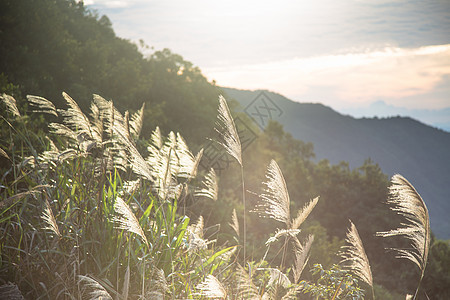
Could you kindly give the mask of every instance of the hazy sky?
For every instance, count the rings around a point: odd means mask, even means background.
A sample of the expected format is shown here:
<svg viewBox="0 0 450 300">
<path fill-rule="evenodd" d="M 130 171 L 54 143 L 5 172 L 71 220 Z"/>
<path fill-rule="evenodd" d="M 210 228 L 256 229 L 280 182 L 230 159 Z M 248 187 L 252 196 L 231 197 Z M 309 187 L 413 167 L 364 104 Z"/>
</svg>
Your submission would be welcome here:
<svg viewBox="0 0 450 300">
<path fill-rule="evenodd" d="M 216 81 L 218 85 L 246 89 L 268 89 L 282 94 L 298 102 L 320 102 L 342 111 L 359 107 L 368 107 L 372 102 L 383 101 L 388 106 L 406 107 L 410 109 L 439 109 L 450 107 L 450 0 L 400 0 L 396 1 L 356 0 L 245 1 L 183 0 L 84 0 L 88 6 L 109 17 L 118 36 L 136 41 L 142 39 L 156 50 L 168 48 L 200 67 L 206 77 Z"/>
</svg>

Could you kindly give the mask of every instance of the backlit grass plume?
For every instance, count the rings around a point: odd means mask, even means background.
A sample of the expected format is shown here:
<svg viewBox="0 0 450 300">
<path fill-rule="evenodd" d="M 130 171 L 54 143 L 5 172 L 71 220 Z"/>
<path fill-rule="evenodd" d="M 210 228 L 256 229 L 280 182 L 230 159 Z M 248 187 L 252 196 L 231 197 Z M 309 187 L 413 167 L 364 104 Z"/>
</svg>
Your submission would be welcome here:
<svg viewBox="0 0 450 300">
<path fill-rule="evenodd" d="M 340 256 L 342 257 L 341 264 L 352 272 L 363 281 L 371 287 L 373 293 L 373 282 L 371 269 L 370 264 L 357 229 L 355 225 L 350 221 L 350 227 L 346 235 L 346 241 L 348 245 L 342 247 L 343 251 L 340 252 Z"/>
<path fill-rule="evenodd" d="M 210 275 L 207 275 L 204 281 L 199 284 L 196 288 L 200 291 L 200 295 L 205 297 L 209 299 L 226 299 L 227 297 L 227 293 L 224 287 L 220 282 L 215 276 L 208 274 Z"/>
<path fill-rule="evenodd" d="M 57 117 L 58 115 L 56 109 L 56 108 L 52 102 L 42 97 L 30 95 L 27 95 L 27 99 L 30 104 L 36 107 L 36 109 L 32 112 L 37 112 L 50 114 L 55 116 Z"/>
<path fill-rule="evenodd" d="M 220 94 L 219 98 L 218 119 L 216 123 L 216 130 L 220 135 L 223 141 L 220 142 L 228 154 L 235 158 L 242 167 L 242 162 L 241 145 L 237 130 L 226 101 L 224 97 Z"/>
<path fill-rule="evenodd" d="M 122 229 L 136 234 L 141 237 L 147 247 L 148 247 L 148 241 L 142 228 L 140 225 L 138 220 L 127 204 L 120 197 L 116 197 L 114 205 L 114 209 L 116 214 L 113 219 L 118 229 Z"/>
<path fill-rule="evenodd" d="M 12 114 L 16 117 L 20 117 L 21 116 L 19 111 L 16 105 L 16 100 L 11 96 L 6 94 L 2 94 L 1 96 L 0 94 L 0 99 L 5 103 L 7 111 Z"/>
<path fill-rule="evenodd" d="M 58 236 L 61 237 L 61 233 L 60 232 L 55 218 L 49 203 L 48 200 L 45 200 L 44 205 L 45 206 L 42 214 L 42 218 L 46 224 L 45 228 L 43 229 L 49 230 L 53 232 Z"/>
<path fill-rule="evenodd" d="M 402 227 L 384 232 L 378 232 L 377 235 L 383 237 L 398 236 L 402 236 L 409 240 L 412 248 L 403 249 L 393 248 L 398 254 L 395 258 L 404 258 L 410 260 L 418 266 L 421 272 L 421 276 L 419 282 L 414 298 L 415 299 L 421 282 L 423 277 L 427 262 L 430 245 L 430 223 L 428 211 L 424 201 L 410 182 L 401 175 L 397 174 L 390 179 L 392 184 L 389 189 L 389 196 L 387 203 L 392 206 L 389 208 L 398 214 L 404 216 L 406 221 L 405 223 L 401 223 Z"/>
<path fill-rule="evenodd" d="M 218 198 L 218 183 L 216 174 L 213 168 L 212 167 L 206 175 L 202 183 L 203 187 L 199 189 L 196 190 L 195 195 L 195 196 L 206 197 L 211 199 L 215 202 Z"/>
<path fill-rule="evenodd" d="M 266 177 L 267 181 L 263 182 L 264 188 L 264 192 L 260 196 L 262 203 L 257 205 L 254 210 L 259 216 L 264 218 L 268 217 L 276 220 L 285 223 L 288 229 L 290 226 L 290 201 L 288 192 L 284 177 L 278 165 L 275 160 L 271 160 L 266 172 Z"/>
</svg>

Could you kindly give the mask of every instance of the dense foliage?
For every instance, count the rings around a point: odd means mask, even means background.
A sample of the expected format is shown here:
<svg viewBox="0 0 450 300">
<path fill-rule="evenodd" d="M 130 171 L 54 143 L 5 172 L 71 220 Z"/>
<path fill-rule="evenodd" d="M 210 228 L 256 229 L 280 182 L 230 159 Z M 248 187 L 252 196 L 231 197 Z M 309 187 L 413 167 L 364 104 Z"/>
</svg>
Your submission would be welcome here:
<svg viewBox="0 0 450 300">
<path fill-rule="evenodd" d="M 203 291 L 201 284 L 212 273 L 224 283 L 244 282 L 249 273 L 258 288 L 274 283 L 267 268 L 277 266 L 287 274 L 294 258 L 290 244 L 284 255 L 279 253 L 282 245 L 277 244 L 267 249 L 264 242 L 281 226 L 276 220 L 259 218 L 257 214 L 250 212 L 258 203 L 266 168 L 274 158 L 283 172 L 289 192 L 292 215 L 315 197 L 320 196 L 317 205 L 303 225 L 298 237 L 302 243 L 313 233 L 314 239 L 302 278 L 318 291 L 327 279 L 308 273 L 315 263 L 321 263 L 323 274 L 351 276 L 333 265 L 339 262 L 337 252 L 344 243 L 349 218 L 357 227 L 371 264 L 375 285 L 375 294 L 380 299 L 404 299 L 404 293 L 414 293 L 420 273 L 411 264 L 397 259 L 383 248 L 393 246 L 394 242 L 373 236 L 375 232 L 396 228 L 401 221 L 383 203 L 387 198 L 388 178 L 375 163 L 369 160 L 359 168 L 351 170 L 346 162 L 333 166 L 327 161 L 315 162 L 313 145 L 296 140 L 277 123 L 272 123 L 261 133 L 244 114 L 239 116 L 259 137 L 242 152 L 243 178 L 233 157 L 227 160 L 227 168 L 219 171 L 219 201 L 209 201 L 190 192 L 203 186 L 200 179 L 177 176 L 185 191 L 168 202 L 155 188 L 155 179 L 141 181 L 135 192 L 128 192 L 126 182 L 145 176 L 126 164 L 137 154 L 128 145 L 125 151 L 108 150 L 111 157 L 121 157 L 122 164 L 107 162 L 105 152 L 113 135 L 106 130 L 93 146 L 83 133 L 69 143 L 69 137 L 49 134 L 48 123 L 63 123 L 65 117 L 33 113 L 24 96 L 30 94 L 45 96 L 61 108 L 67 103 L 60 91 L 67 91 L 86 113 L 94 93 L 114 99 L 114 105 L 123 113 L 121 124 L 127 124 L 124 108 L 136 111 L 145 103 L 142 139 L 133 139 L 132 146 L 144 156 L 149 154 L 151 132 L 159 125 L 165 142 L 178 140 L 167 133 L 179 131 L 195 151 L 208 144 L 207 136 L 213 137 L 219 89 L 204 78 L 198 68 L 166 49 L 144 58 L 138 46 L 116 37 L 106 16 L 100 17 L 75 1 L 49 1 L 16 0 L 0 1 L 0 90 L 16 97 L 21 117 L 14 117 L 3 110 L 1 124 L 1 146 L 8 158 L 1 156 L 1 227 L 2 283 L 14 281 L 28 298 L 43 297 L 53 298 L 71 295 L 77 297 L 90 292 L 94 279 L 113 296 L 128 294 L 133 297 L 154 292 L 173 297 Z M 430 248 L 429 261 L 421 287 L 433 300 L 449 298 L 449 263 L 450 247 L 448 242 L 433 239 Z M 116 228 L 122 214 L 115 214 L 119 196 L 136 216 L 144 234 Z M 242 236 L 237 236 L 229 225 L 234 208 L 240 225 L 246 213 L 246 256 L 234 246 L 244 245 Z M 27 156 L 36 159 L 45 152 L 56 160 L 40 165 L 21 164 Z M 214 239 L 218 241 L 195 251 L 188 251 L 190 242 L 205 243 Z M 210 165 L 200 163 L 199 174 L 207 175 Z M 292 285 L 278 288 L 284 293 L 296 290 Z M 51 136 L 58 151 L 51 146 L 45 135 Z M 54 217 L 58 230 L 47 225 Z M 398 237 L 394 245 L 409 245 Z M 246 267 L 244 272 L 236 266 L 236 260 Z M 222 256 L 231 251 L 229 262 Z M 243 291 L 227 290 L 235 296 Z M 247 199 L 245 208 L 241 200 L 243 196 Z M 242 195 L 242 182 L 245 182 L 245 191 Z"/>
</svg>

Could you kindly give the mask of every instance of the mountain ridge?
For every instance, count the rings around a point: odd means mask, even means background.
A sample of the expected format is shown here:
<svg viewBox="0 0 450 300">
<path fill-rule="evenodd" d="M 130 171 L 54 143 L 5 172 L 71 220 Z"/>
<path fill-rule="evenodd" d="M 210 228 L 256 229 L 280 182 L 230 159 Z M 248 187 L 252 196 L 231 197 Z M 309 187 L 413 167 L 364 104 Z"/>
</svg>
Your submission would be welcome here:
<svg viewBox="0 0 450 300">
<path fill-rule="evenodd" d="M 292 134 L 294 138 L 313 143 L 317 159 L 327 159 L 334 164 L 344 161 L 348 162 L 351 168 L 356 168 L 369 158 L 380 165 L 381 169 L 390 176 L 399 173 L 406 177 L 416 188 L 426 202 L 430 212 L 431 224 L 434 233 L 440 238 L 450 239 L 450 222 L 447 215 L 450 210 L 450 202 L 447 195 L 450 195 L 450 180 L 448 180 L 450 172 L 450 133 L 443 130 L 425 124 L 410 117 L 360 118 L 355 118 L 349 115 L 344 115 L 321 103 L 301 103 L 293 101 L 277 93 L 262 90 L 250 91 L 227 88 L 221 88 L 229 97 L 237 100 L 244 110 L 262 93 L 279 107 L 282 112 L 280 116 L 272 118 L 283 125 L 285 130 Z"/>
</svg>

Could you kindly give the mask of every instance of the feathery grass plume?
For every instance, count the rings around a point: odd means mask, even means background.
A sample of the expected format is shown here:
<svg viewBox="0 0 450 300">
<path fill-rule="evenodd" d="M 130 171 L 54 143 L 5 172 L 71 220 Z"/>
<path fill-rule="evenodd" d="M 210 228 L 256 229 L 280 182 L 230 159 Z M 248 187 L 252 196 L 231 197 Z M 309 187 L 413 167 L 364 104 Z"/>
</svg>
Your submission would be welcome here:
<svg viewBox="0 0 450 300">
<path fill-rule="evenodd" d="M 314 235 L 310 234 L 303 245 L 296 239 L 297 243 L 294 243 L 295 247 L 294 248 L 294 252 L 295 258 L 293 270 L 294 279 L 294 283 L 297 284 L 299 281 L 302 273 L 309 259 L 309 255 L 312 244 L 314 240 Z M 302 246 L 300 247 L 296 246 L 298 245 Z"/>
<path fill-rule="evenodd" d="M 48 200 L 45 200 L 44 205 L 45 206 L 41 216 L 46 225 L 43 229 L 45 230 L 49 230 L 53 232 L 58 236 L 61 237 L 61 234 L 55 218 L 49 203 Z"/>
<path fill-rule="evenodd" d="M 189 149 L 183 137 L 177 132 L 175 152 L 176 150 L 176 156 L 178 160 L 179 168 L 177 172 L 177 177 L 189 178 L 193 178 L 192 174 L 196 174 L 200 156 L 199 158 L 198 154 L 195 158 Z M 202 150 L 201 153 L 202 155 Z"/>
<path fill-rule="evenodd" d="M 221 95 L 219 95 L 218 119 L 216 123 L 217 128 L 216 129 L 223 141 L 219 142 L 230 155 L 236 159 L 242 167 L 242 156 L 241 145 L 237 130 L 236 129 L 234 121 L 232 117 L 225 98 Z"/>
<path fill-rule="evenodd" d="M 387 203 L 391 205 L 390 209 L 394 211 L 398 214 L 404 216 L 407 222 L 401 224 L 403 227 L 384 232 L 377 232 L 377 236 L 387 237 L 394 236 L 403 236 L 411 242 L 412 249 L 403 249 L 393 248 L 398 254 L 395 258 L 404 258 L 410 260 L 418 266 L 421 272 L 421 276 L 419 282 L 414 298 L 416 298 L 425 270 L 428 258 L 430 243 L 430 223 L 428 211 L 425 203 L 412 184 L 401 175 L 397 174 L 390 179 L 392 184 L 389 188 L 389 196 Z"/>
<path fill-rule="evenodd" d="M 72 142 L 72 143 L 77 141 L 77 134 L 71 129 L 63 124 L 57 123 L 50 123 L 48 127 L 49 127 L 50 132 L 54 133 L 55 134 L 69 138 L 70 142 Z"/>
<path fill-rule="evenodd" d="M 209 299 L 226 299 L 227 297 L 227 293 L 225 288 L 219 280 L 214 276 L 210 274 L 208 275 L 207 275 L 204 281 L 196 286 L 196 288 L 200 291 L 199 295 L 205 297 Z"/>
<path fill-rule="evenodd" d="M 101 284 L 94 279 L 87 276 L 82 275 L 78 275 L 78 284 L 82 284 L 83 288 L 82 290 L 84 295 L 86 295 L 88 299 L 98 299 L 113 300 L 113 298 Z"/>
<path fill-rule="evenodd" d="M 277 285 L 281 286 L 286 289 L 287 288 L 291 285 L 291 282 L 287 276 L 277 268 L 261 268 L 261 270 L 268 270 L 269 272 L 269 280 L 268 285 Z"/>
<path fill-rule="evenodd" d="M 93 135 L 95 135 L 95 140 L 98 141 L 102 141 L 103 139 L 103 122 L 101 116 L 100 111 L 97 105 L 93 102 L 92 102 L 90 107 L 91 111 L 90 116 L 91 114 L 91 121 L 92 127 L 91 125 Z"/>
<path fill-rule="evenodd" d="M 276 220 L 285 223 L 288 229 L 290 226 L 290 210 L 289 206 L 290 202 L 289 195 L 283 175 L 278 165 L 275 160 L 271 160 L 266 172 L 266 177 L 267 181 L 263 182 L 264 187 L 264 193 L 260 195 L 263 204 L 257 204 L 253 212 L 257 212 L 259 216 L 264 218 L 268 217 Z"/>
<path fill-rule="evenodd" d="M 78 133 L 84 133 L 88 135 L 92 140 L 95 140 L 92 134 L 91 126 L 89 121 L 85 114 L 81 110 L 78 105 L 67 93 L 63 92 L 63 96 L 67 103 L 69 107 L 67 110 L 58 109 L 59 113 L 64 117 L 64 123 L 70 128 L 74 130 Z"/>
<path fill-rule="evenodd" d="M 2 156 L 8 159 L 9 160 L 11 160 L 6 152 L 7 151 L 4 151 L 1 147 L 0 149 L 0 156 Z"/>
<path fill-rule="evenodd" d="M 37 108 L 38 109 L 34 110 L 32 111 L 35 112 L 50 114 L 55 116 L 58 117 L 57 113 L 56 108 L 52 102 L 42 97 L 30 95 L 25 96 L 27 97 L 28 102 Z"/>
<path fill-rule="evenodd" d="M 318 202 L 319 198 L 320 197 L 316 197 L 307 204 L 300 210 L 298 211 L 297 216 L 296 218 L 292 220 L 291 228 L 296 229 L 298 229 L 301 225 L 306 219 L 314 208 Z"/>
<path fill-rule="evenodd" d="M 161 132 L 159 127 L 157 126 L 153 132 L 152 131 L 151 140 L 152 143 L 158 150 L 162 148 L 163 142 Z"/>
<path fill-rule="evenodd" d="M 339 252 L 342 259 L 340 263 L 347 269 L 353 273 L 359 278 L 366 283 L 373 289 L 373 282 L 371 269 L 370 264 L 368 259 L 361 239 L 357 230 L 356 226 L 350 221 L 350 227 L 346 235 L 346 241 L 349 245 L 342 247 L 343 251 Z"/>
<path fill-rule="evenodd" d="M 19 111 L 16 105 L 16 100 L 11 96 L 3 93 L 0 97 L 3 101 L 5 103 L 7 112 L 11 113 L 12 114 L 16 117 L 20 117 L 21 116 Z"/>
<path fill-rule="evenodd" d="M 231 221 L 229 224 L 230 226 L 235 232 L 238 237 L 240 236 L 239 228 L 239 224 L 237 216 L 236 209 L 233 209 Z"/>
<path fill-rule="evenodd" d="M 218 199 L 218 183 L 216 174 L 213 168 L 211 168 L 207 174 L 206 174 L 204 179 L 202 182 L 203 188 L 199 189 L 195 191 L 194 195 L 198 197 L 206 197 L 215 201 Z"/>
<path fill-rule="evenodd" d="M 154 179 L 153 173 L 149 165 L 146 160 L 142 157 L 140 153 L 132 143 L 125 137 L 124 137 L 120 131 L 116 131 L 116 128 L 114 127 L 114 131 L 117 136 L 124 147 L 128 150 L 130 155 L 125 156 L 131 167 L 134 173 L 152 182 Z"/>
<path fill-rule="evenodd" d="M 152 269 L 150 277 L 151 278 L 150 283 L 148 286 L 148 290 L 146 291 L 146 295 L 145 299 L 149 299 L 162 300 L 164 299 L 165 292 L 169 290 L 165 275 L 163 270 L 158 268 L 154 266 Z"/>
<path fill-rule="evenodd" d="M 140 225 L 138 220 L 127 204 L 119 197 L 117 197 L 114 204 L 114 209 L 117 215 L 112 219 L 116 223 L 116 227 L 119 229 L 125 230 L 136 234 L 140 236 L 144 242 L 147 247 L 149 247 L 147 239 L 143 230 Z"/>
<path fill-rule="evenodd" d="M 278 269 L 274 268 L 259 268 L 256 270 L 265 270 L 269 271 L 269 280 L 265 288 L 265 292 L 261 298 L 263 300 L 279 299 L 280 293 L 284 290 L 288 289 L 292 285 L 288 277 Z"/>
<path fill-rule="evenodd" d="M 187 231 L 187 233 L 189 233 L 188 245 L 188 249 L 186 249 L 190 252 L 195 252 L 199 250 L 202 250 L 207 248 L 207 241 L 203 238 L 204 220 L 202 216 L 200 216 L 197 222 L 197 223 L 188 226 Z"/>
<path fill-rule="evenodd" d="M 237 298 L 240 299 L 248 299 L 257 300 L 261 299 L 261 297 L 257 288 L 254 284 L 251 278 L 251 275 L 248 274 L 242 266 L 238 263 L 237 266 L 236 271 L 236 275 L 238 283 L 237 290 L 238 293 Z"/>
<path fill-rule="evenodd" d="M 130 131 L 132 136 L 134 140 L 138 139 L 141 133 L 142 128 L 144 119 L 144 116 L 145 102 L 144 102 L 139 110 L 132 115 L 130 121 L 129 120 Z"/>
<path fill-rule="evenodd" d="M 270 245 L 270 244 L 274 243 L 283 237 L 290 237 L 295 238 L 300 232 L 300 230 L 298 229 L 277 229 L 277 230 L 274 236 L 270 237 L 266 242 L 266 246 Z"/>
</svg>

